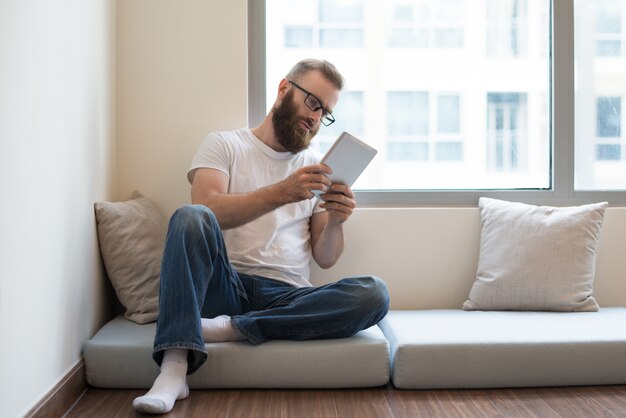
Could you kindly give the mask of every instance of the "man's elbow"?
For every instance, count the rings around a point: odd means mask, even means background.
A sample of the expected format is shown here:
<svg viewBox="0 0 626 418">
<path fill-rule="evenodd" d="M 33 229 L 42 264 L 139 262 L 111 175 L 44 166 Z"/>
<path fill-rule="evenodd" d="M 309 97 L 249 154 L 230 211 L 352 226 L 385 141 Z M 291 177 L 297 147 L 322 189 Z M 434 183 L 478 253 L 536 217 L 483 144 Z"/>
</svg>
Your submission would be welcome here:
<svg viewBox="0 0 626 418">
<path fill-rule="evenodd" d="M 339 258 L 339 254 L 337 257 L 328 258 L 320 257 L 315 257 L 314 255 L 314 259 L 319 267 L 325 270 L 330 268 L 334 266 L 337 262 Z"/>
<path fill-rule="evenodd" d="M 336 264 L 334 263 L 327 263 L 317 262 L 317 263 L 320 268 L 325 270 L 330 268 L 334 266 Z"/>
</svg>

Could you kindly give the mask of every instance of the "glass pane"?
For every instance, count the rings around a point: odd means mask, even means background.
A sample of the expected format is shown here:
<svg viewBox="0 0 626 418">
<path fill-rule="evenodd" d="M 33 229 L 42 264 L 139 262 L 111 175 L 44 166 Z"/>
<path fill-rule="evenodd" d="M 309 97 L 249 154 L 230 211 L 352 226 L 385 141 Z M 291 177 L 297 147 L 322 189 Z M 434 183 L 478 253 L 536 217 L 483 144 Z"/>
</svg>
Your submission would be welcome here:
<svg viewBox="0 0 626 418">
<path fill-rule="evenodd" d="M 626 142 L 622 128 L 625 118 L 622 108 L 622 104 L 626 95 L 626 55 L 621 45 L 626 39 L 625 25 L 626 11 L 626 0 L 575 0 L 575 69 L 576 73 L 575 112 L 575 139 L 576 143 L 575 176 L 575 187 L 579 190 L 626 190 L 626 153 L 622 152 Z"/>
<path fill-rule="evenodd" d="M 320 32 L 320 48 L 361 48 L 363 44 L 363 31 L 359 29 L 322 29 Z"/>
<path fill-rule="evenodd" d="M 418 48 L 424 48 L 428 47 L 429 42 L 427 30 L 397 28 L 399 29 L 391 29 L 389 33 L 388 43 L 389 47 Z"/>
<path fill-rule="evenodd" d="M 387 119 L 388 123 L 387 133 L 390 135 L 424 135 L 428 134 L 429 111 L 428 98 L 428 93 L 418 92 L 388 92 L 388 115 Z"/>
<path fill-rule="evenodd" d="M 438 133 L 459 133 L 459 119 L 460 115 L 459 102 L 459 95 L 439 95 L 438 110 Z"/>
<path fill-rule="evenodd" d="M 462 30 L 456 29 L 439 29 L 435 31 L 435 46 L 441 48 L 463 48 L 463 43 L 464 35 Z"/>
<path fill-rule="evenodd" d="M 425 161 L 429 159 L 429 143 L 403 142 L 389 142 L 387 145 L 387 158 L 392 161 Z"/>
<path fill-rule="evenodd" d="M 494 57 L 501 56 L 509 56 L 513 57 L 526 54 L 529 20 L 527 13 L 528 4 L 526 0 L 488 0 L 486 13 L 487 21 L 487 54 Z"/>
<path fill-rule="evenodd" d="M 320 22 L 332 22 L 336 23 L 357 22 L 361 22 L 363 19 L 363 0 L 343 0 L 339 1 L 335 0 L 319 0 L 319 10 Z"/>
<path fill-rule="evenodd" d="M 550 50 L 549 21 L 550 2 L 543 0 L 389 0 L 381 1 L 327 0 L 308 0 L 315 11 L 305 25 L 294 17 L 303 13 L 289 0 L 266 0 L 267 109 L 274 103 L 277 83 L 298 59 L 314 56 L 334 62 L 347 81 L 335 110 L 338 122 L 332 127 L 322 127 L 313 142 L 328 143 L 336 138 L 340 130 L 347 130 L 377 149 L 379 153 L 355 185 L 355 189 L 400 190 L 423 189 L 474 189 L 549 188 L 551 163 L 549 60 Z M 290 26 L 312 26 L 314 43 L 313 48 L 286 48 L 282 40 L 285 23 L 290 21 Z M 596 155 L 594 143 L 588 154 Z M 595 135 L 595 118 L 591 124 Z"/>
<path fill-rule="evenodd" d="M 313 33 L 312 28 L 308 27 L 285 27 L 285 47 L 292 48 L 309 48 L 313 46 Z"/>
<path fill-rule="evenodd" d="M 394 7 L 393 10 L 392 17 L 393 21 L 398 22 L 411 22 L 413 19 L 413 7 L 408 4 L 401 4 Z"/>
<path fill-rule="evenodd" d="M 621 41 L 612 41 L 608 40 L 604 41 L 601 40 L 596 42 L 596 52 L 598 56 L 621 56 Z"/>
<path fill-rule="evenodd" d="M 621 33 L 622 19 L 622 7 L 621 0 L 591 0 L 591 2 L 597 2 L 594 8 L 595 10 L 595 20 L 594 28 L 596 33 L 608 33 L 617 34 Z"/>
<path fill-rule="evenodd" d="M 597 123 L 596 133 L 598 137 L 612 137 L 619 138 L 621 135 L 621 97 L 601 97 L 597 99 L 596 117 Z"/>
<path fill-rule="evenodd" d="M 463 144 L 459 142 L 443 142 L 441 143 L 437 143 L 435 148 L 436 160 L 443 161 L 461 161 L 463 157 Z"/>
<path fill-rule="evenodd" d="M 596 148 L 596 159 L 600 160 L 609 161 L 619 161 L 620 159 L 621 146 L 617 144 L 599 144 Z"/>
</svg>

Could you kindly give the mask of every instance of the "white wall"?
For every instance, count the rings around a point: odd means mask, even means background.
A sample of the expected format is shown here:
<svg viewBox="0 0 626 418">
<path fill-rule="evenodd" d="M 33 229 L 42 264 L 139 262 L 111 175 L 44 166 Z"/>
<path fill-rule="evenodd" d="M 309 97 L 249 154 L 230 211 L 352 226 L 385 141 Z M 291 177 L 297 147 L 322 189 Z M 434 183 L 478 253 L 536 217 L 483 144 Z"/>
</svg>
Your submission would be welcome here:
<svg viewBox="0 0 626 418">
<path fill-rule="evenodd" d="M 80 359 L 82 344 L 104 322 L 108 309 L 104 305 L 107 294 L 103 279 L 94 223 L 93 201 L 113 197 L 115 188 L 114 165 L 114 97 L 113 93 L 114 3 L 109 0 L 1 0 L 0 5 L 0 342 L 0 417 L 22 416 L 41 399 Z"/>
<path fill-rule="evenodd" d="M 179 206 L 190 202 L 190 187 L 185 177 L 193 155 L 203 136 L 214 130 L 236 129 L 247 125 L 247 0 L 185 0 L 181 1 L 161 0 L 118 1 L 117 26 L 117 121 L 119 197 L 125 199 L 136 189 L 157 202 L 167 217 Z"/>
</svg>

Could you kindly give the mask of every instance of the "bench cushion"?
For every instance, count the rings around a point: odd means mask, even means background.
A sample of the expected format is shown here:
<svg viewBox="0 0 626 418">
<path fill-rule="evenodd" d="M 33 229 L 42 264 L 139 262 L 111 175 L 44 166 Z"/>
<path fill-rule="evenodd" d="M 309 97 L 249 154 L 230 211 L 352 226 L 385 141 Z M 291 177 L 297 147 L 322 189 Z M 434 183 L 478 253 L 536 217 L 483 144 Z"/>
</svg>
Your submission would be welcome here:
<svg viewBox="0 0 626 418">
<path fill-rule="evenodd" d="M 360 332 L 351 338 L 300 342 L 276 340 L 256 346 L 248 342 L 216 343 L 207 343 L 208 360 L 198 371 L 188 377 L 189 388 L 320 388 L 371 387 L 385 385 L 389 382 L 390 366 L 389 345 L 381 330 L 376 326 Z M 119 316 L 113 319 L 85 344 L 84 354 L 87 382 L 92 386 L 104 388 L 150 388 L 160 370 L 151 357 L 156 323 L 138 325 Z"/>
<path fill-rule="evenodd" d="M 602 308 L 597 312 L 527 312 L 440 310 L 408 311 L 391 311 L 380 325 L 391 344 L 392 360 L 392 381 L 395 387 L 407 389 L 468 388 L 626 384 L 626 308 L 615 308 Z"/>
</svg>

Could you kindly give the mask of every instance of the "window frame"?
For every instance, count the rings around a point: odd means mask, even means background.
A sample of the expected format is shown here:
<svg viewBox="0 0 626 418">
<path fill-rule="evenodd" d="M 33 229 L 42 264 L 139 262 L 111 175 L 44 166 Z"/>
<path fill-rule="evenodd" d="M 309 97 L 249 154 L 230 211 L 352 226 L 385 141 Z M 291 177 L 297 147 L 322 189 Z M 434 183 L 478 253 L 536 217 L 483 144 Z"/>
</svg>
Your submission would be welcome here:
<svg viewBox="0 0 626 418">
<path fill-rule="evenodd" d="M 550 154 L 550 164 L 551 186 L 545 189 L 533 189 L 417 190 L 355 190 L 359 207 L 417 207 L 440 206 L 476 206 L 480 196 L 539 205 L 568 206 L 601 201 L 608 201 L 611 206 L 626 206 L 626 190 L 575 190 L 575 148 L 574 35 L 574 0 L 550 0 L 551 11 L 550 32 L 551 36 L 549 81 L 551 86 L 549 107 L 551 115 L 549 126 L 552 146 Z M 266 77 L 265 22 L 265 0 L 248 0 L 248 90 L 249 126 L 257 126 L 265 116 L 266 93 L 265 88 Z"/>
</svg>

